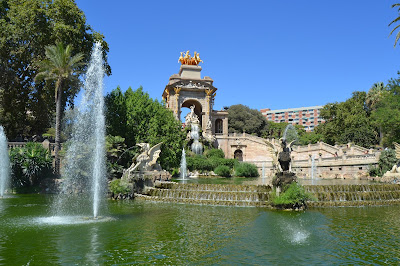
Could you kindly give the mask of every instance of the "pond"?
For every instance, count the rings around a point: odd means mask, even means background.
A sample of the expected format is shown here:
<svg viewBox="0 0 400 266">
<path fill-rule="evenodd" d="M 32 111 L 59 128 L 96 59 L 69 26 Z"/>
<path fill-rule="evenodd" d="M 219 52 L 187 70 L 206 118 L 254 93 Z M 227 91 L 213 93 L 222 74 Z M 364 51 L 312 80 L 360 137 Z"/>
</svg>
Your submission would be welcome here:
<svg viewBox="0 0 400 266">
<path fill-rule="evenodd" d="M 349 264 L 400 264 L 400 206 L 349 208 L 329 208 L 311 209 L 305 212 L 272 211 L 263 208 L 206 206 L 137 201 L 108 201 L 108 212 L 99 220 L 86 219 L 75 221 L 74 217 L 57 222 L 48 217 L 49 207 L 53 199 L 51 196 L 37 195 L 18 195 L 0 199 L 0 265 L 44 265 L 51 264 L 68 265 L 75 264 L 118 265 L 138 263 L 153 264 L 190 264 L 194 265 L 227 264 L 272 265 Z"/>
</svg>

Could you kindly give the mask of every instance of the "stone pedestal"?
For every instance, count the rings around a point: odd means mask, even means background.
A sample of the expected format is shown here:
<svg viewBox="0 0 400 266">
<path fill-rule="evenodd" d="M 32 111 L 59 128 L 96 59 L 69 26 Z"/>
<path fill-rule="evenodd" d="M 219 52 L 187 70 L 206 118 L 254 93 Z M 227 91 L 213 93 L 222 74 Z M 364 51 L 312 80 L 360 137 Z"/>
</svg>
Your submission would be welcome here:
<svg viewBox="0 0 400 266">
<path fill-rule="evenodd" d="M 281 191 L 284 192 L 284 188 L 288 185 L 290 185 L 292 182 L 296 182 L 297 180 L 295 173 L 287 171 L 283 171 L 285 172 L 280 172 L 276 174 L 272 181 L 272 185 L 275 187 L 277 187 L 281 188 Z"/>
<path fill-rule="evenodd" d="M 162 170 L 152 170 L 154 171 L 133 172 L 128 176 L 129 175 L 125 175 L 121 178 L 123 179 L 129 183 L 132 184 L 132 193 L 134 193 L 143 194 L 145 190 L 146 187 L 154 187 L 156 181 L 170 181 L 172 177 L 170 173 L 168 171 Z"/>
</svg>

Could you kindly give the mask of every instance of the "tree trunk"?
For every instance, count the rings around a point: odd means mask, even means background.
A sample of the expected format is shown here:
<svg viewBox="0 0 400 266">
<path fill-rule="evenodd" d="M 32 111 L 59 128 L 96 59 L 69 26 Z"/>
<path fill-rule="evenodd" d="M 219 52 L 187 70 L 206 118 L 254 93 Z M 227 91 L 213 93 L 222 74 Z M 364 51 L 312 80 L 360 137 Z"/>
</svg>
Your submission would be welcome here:
<svg viewBox="0 0 400 266">
<path fill-rule="evenodd" d="M 55 138 L 55 165 L 54 172 L 57 177 L 60 173 L 60 161 L 59 157 L 60 143 L 60 128 L 61 120 L 62 92 L 62 81 L 63 80 L 59 79 L 56 84 L 57 88 L 56 87 L 57 92 L 56 97 L 56 117 Z"/>
</svg>

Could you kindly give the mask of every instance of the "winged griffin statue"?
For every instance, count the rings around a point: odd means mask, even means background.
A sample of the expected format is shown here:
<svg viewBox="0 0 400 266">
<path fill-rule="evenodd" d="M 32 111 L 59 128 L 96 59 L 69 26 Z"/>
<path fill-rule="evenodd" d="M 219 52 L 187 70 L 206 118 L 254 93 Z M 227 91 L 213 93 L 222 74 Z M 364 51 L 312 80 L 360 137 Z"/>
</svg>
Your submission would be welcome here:
<svg viewBox="0 0 400 266">
<path fill-rule="evenodd" d="M 139 155 L 133 159 L 134 161 L 131 166 L 127 170 L 129 174 L 134 171 L 139 171 L 141 172 L 155 170 L 160 170 L 161 168 L 157 161 L 161 152 L 161 148 L 162 142 L 161 142 L 150 148 L 150 147 L 149 143 L 141 143 L 137 144 L 137 146 L 141 147 L 141 154 Z"/>
<path fill-rule="evenodd" d="M 271 142 L 265 139 L 265 142 L 268 146 L 268 150 L 270 154 L 273 159 L 273 164 L 275 169 L 279 172 L 287 171 L 291 172 L 291 165 L 290 161 L 291 161 L 290 155 L 291 147 L 295 140 L 292 141 L 288 144 L 286 144 L 286 140 L 281 138 L 279 141 L 281 143 Z"/>
</svg>

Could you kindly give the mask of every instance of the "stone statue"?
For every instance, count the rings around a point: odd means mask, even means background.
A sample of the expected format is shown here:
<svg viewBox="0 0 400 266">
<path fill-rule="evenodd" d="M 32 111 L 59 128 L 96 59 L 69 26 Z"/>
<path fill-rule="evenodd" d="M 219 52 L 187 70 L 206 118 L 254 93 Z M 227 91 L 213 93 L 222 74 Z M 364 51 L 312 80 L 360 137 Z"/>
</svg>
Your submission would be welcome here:
<svg viewBox="0 0 400 266">
<path fill-rule="evenodd" d="M 287 146 L 286 141 L 286 140 L 281 138 L 280 140 L 279 138 L 280 144 L 278 144 L 275 142 L 271 142 L 267 140 L 265 140 L 265 142 L 268 146 L 268 150 L 270 154 L 273 159 L 273 164 L 275 168 L 276 168 L 278 172 L 289 171 L 290 173 L 291 169 L 291 157 L 290 155 L 291 151 L 291 147 L 294 142 L 294 141 L 290 142 Z"/>
<path fill-rule="evenodd" d="M 278 158 L 278 157 L 280 146 L 273 142 L 271 142 L 267 140 L 265 140 L 265 142 L 268 146 L 267 147 L 268 151 L 273 159 L 273 164 L 274 168 L 278 170 L 278 172 L 282 172 L 282 169 L 279 163 Z"/>
<path fill-rule="evenodd" d="M 212 127 L 212 123 L 210 117 L 207 122 L 206 129 L 207 131 L 211 131 Z"/>
<path fill-rule="evenodd" d="M 395 164 L 392 168 L 390 172 L 393 173 L 400 173 L 400 144 L 396 143 L 395 141 L 394 143 L 395 147 L 396 159 L 398 160 L 397 164 Z"/>
<path fill-rule="evenodd" d="M 195 109 L 195 105 L 191 105 L 193 106 L 190 106 L 191 112 L 186 115 L 185 120 L 185 124 L 186 126 L 190 126 L 192 124 L 199 124 L 200 122 L 198 117 L 195 113 L 194 111 Z"/>
<path fill-rule="evenodd" d="M 160 143 L 150 148 L 150 145 L 147 143 L 140 143 L 136 145 L 141 147 L 141 154 L 134 158 L 135 162 L 127 169 L 128 173 L 130 173 L 134 171 L 144 172 L 145 171 L 160 170 L 161 168 L 157 161 L 161 152 L 161 147 L 162 143 Z"/>
<path fill-rule="evenodd" d="M 265 141 L 269 147 L 269 151 L 273 158 L 273 163 L 277 171 L 275 176 L 272 181 L 273 186 L 279 188 L 279 192 L 283 187 L 297 181 L 296 180 L 297 178 L 293 172 L 291 172 L 291 146 L 294 141 L 293 141 L 288 144 L 286 143 L 286 139 L 280 139 L 280 144 L 274 143 L 267 141 Z"/>
<path fill-rule="evenodd" d="M 281 143 L 281 146 L 282 150 L 279 154 L 278 159 L 282 171 L 287 171 L 291 172 L 291 146 L 294 141 L 290 142 L 287 146 L 285 139 L 280 139 Z"/>
</svg>

